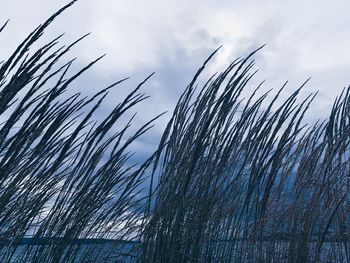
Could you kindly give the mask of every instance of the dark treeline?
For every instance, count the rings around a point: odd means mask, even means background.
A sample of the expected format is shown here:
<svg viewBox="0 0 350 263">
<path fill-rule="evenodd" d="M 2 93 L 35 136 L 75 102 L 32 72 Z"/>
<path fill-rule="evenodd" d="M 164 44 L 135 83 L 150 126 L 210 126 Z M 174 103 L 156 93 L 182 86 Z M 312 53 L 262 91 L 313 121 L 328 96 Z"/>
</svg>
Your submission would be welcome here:
<svg viewBox="0 0 350 263">
<path fill-rule="evenodd" d="M 0 240 L 0 262 L 256 262 L 350 262 L 348 251 L 350 233 L 349 196 L 350 88 L 344 89 L 335 101 L 329 117 L 314 124 L 306 124 L 303 119 L 316 94 L 301 99 L 299 94 L 304 85 L 295 91 L 285 100 L 280 99 L 282 93 L 286 94 L 286 84 L 280 90 L 261 94 L 261 84 L 245 100 L 241 94 L 255 73 L 253 56 L 259 49 L 244 58 L 233 61 L 227 69 L 210 77 L 202 86 L 198 79 L 216 51 L 205 61 L 181 96 L 159 143 L 159 148 L 141 164 L 133 165 L 130 145 L 151 128 L 158 116 L 138 128 L 134 134 L 129 130 L 134 118 L 125 124 L 125 118 L 136 105 L 148 97 L 140 90 L 148 77 L 124 98 L 102 119 L 96 119 L 96 113 L 111 89 L 127 79 L 117 81 L 91 97 L 85 97 L 78 93 L 69 97 L 66 92 L 72 82 L 98 62 L 100 57 L 76 72 L 71 73 L 72 60 L 63 62 L 71 47 L 78 44 L 85 36 L 66 46 L 59 46 L 60 36 L 32 50 L 53 20 L 76 1 L 72 1 L 37 28 L 0 65 Z M 0 31 L 7 29 L 5 22 Z"/>
</svg>

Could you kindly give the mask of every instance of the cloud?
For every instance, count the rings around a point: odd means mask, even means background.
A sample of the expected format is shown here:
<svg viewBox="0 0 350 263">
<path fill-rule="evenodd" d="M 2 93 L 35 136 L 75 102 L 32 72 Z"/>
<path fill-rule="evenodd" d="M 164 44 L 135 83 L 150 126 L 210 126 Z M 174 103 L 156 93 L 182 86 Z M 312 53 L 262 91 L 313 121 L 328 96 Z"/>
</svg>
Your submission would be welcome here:
<svg viewBox="0 0 350 263">
<path fill-rule="evenodd" d="M 195 0 L 161 1 L 131 0 L 127 1 L 103 0 L 105 1 L 81 0 L 58 19 L 48 31 L 47 37 L 53 37 L 63 32 L 67 33 L 63 40 L 69 42 L 87 32 L 92 32 L 91 36 L 71 52 L 79 58 L 79 65 L 83 65 L 100 54 L 107 53 L 107 57 L 93 69 L 89 76 L 82 79 L 85 92 L 90 93 L 114 81 L 129 76 L 133 77 L 123 87 L 114 89 L 106 106 L 106 110 L 112 107 L 115 102 L 151 72 L 156 71 L 156 75 L 146 84 L 145 91 L 151 97 L 141 111 L 138 107 L 139 114 L 136 119 L 138 125 L 161 112 L 172 110 L 178 97 L 190 80 L 193 74 L 211 52 L 220 45 L 225 45 L 208 70 L 208 74 L 223 68 L 235 57 L 244 55 L 263 44 L 268 44 L 256 57 L 256 64 L 260 71 L 251 85 L 255 85 L 266 78 L 266 89 L 279 88 L 287 79 L 289 83 L 285 98 L 311 75 L 311 80 L 305 89 L 303 95 L 319 90 L 321 91 L 309 113 L 309 120 L 327 116 L 334 98 L 349 83 L 350 55 L 347 48 L 350 44 L 349 12 L 350 2 L 343 0 L 328 1 L 322 0 L 303 1 L 299 0 L 277 1 L 223 1 Z M 22 38 L 64 3 L 56 1 L 34 0 L 30 1 L 12 0 L 2 5 L 2 15 L 11 18 L 11 22 L 6 32 L 0 36 L 1 56 L 9 54 Z M 170 113 L 158 122 L 150 138 L 145 140 L 144 147 L 141 142 L 138 147 L 150 149 L 151 141 L 155 145 L 163 128 L 169 117 Z"/>
</svg>

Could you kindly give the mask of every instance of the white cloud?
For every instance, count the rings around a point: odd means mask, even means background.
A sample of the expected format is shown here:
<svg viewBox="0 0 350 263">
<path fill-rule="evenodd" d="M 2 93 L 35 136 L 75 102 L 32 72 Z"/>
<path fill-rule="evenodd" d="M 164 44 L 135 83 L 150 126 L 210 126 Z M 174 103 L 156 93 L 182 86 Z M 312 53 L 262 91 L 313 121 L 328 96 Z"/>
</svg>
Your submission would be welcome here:
<svg viewBox="0 0 350 263">
<path fill-rule="evenodd" d="M 154 105 L 143 111 L 138 121 L 145 120 L 159 112 L 171 109 L 179 95 L 195 71 L 210 52 L 220 45 L 225 45 L 213 64 L 212 70 L 221 68 L 237 56 L 243 55 L 264 43 L 269 43 L 257 57 L 257 66 L 261 71 L 256 78 L 257 82 L 266 78 L 266 88 L 279 88 L 286 79 L 290 81 L 290 91 L 295 89 L 311 75 L 312 79 L 305 89 L 305 94 L 319 90 L 321 91 L 311 110 L 312 117 L 322 117 L 327 115 L 333 100 L 343 87 L 349 83 L 350 55 L 348 48 L 350 44 L 349 10 L 350 2 L 343 0 L 328 1 L 322 0 L 303 1 L 299 0 L 278 1 L 274 0 L 258 1 L 224 1 L 194 0 L 160 1 L 132 0 L 126 1 L 116 0 L 81 0 L 56 21 L 47 34 L 53 36 L 63 32 L 68 32 L 64 40 L 72 40 L 84 33 L 92 31 L 92 36 L 72 52 L 79 57 L 81 63 L 86 63 L 98 55 L 106 52 L 108 56 L 95 68 L 94 76 L 99 79 L 113 80 L 132 75 L 134 85 L 153 70 L 158 72 L 145 91 L 153 97 L 151 101 Z M 8 17 L 12 20 L 6 33 L 0 35 L 1 52 L 8 53 L 26 34 L 63 4 L 58 1 L 34 0 L 30 1 L 12 0 L 2 4 L 2 17 Z M 114 96 L 121 95 L 119 89 Z M 95 89 L 92 84 L 88 89 Z"/>
</svg>

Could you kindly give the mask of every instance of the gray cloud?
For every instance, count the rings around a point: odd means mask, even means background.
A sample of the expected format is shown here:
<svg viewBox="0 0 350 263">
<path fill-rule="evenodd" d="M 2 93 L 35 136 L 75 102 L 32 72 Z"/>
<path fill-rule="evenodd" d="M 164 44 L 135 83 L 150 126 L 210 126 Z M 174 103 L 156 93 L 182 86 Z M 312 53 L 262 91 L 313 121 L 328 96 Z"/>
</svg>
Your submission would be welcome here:
<svg viewBox="0 0 350 263">
<path fill-rule="evenodd" d="M 92 32 L 91 36 L 71 52 L 80 58 L 78 65 L 82 65 L 99 55 L 107 52 L 108 56 L 77 83 L 76 88 L 90 94 L 116 80 L 129 76 L 133 77 L 128 82 L 113 90 L 104 110 L 111 109 L 115 102 L 151 72 L 156 71 L 156 75 L 146 85 L 144 91 L 152 97 L 144 103 L 148 107 L 134 109 L 140 111 L 136 119 L 136 126 L 163 111 L 171 111 L 182 91 L 204 59 L 219 45 L 225 45 L 207 70 L 208 75 L 223 68 L 235 57 L 244 55 L 264 43 L 269 43 L 256 57 L 256 64 L 260 71 L 251 85 L 255 85 L 266 78 L 266 89 L 280 87 L 286 79 L 290 81 L 285 96 L 300 85 L 311 75 L 312 79 L 304 91 L 304 95 L 321 90 L 309 114 L 309 120 L 327 116 L 332 102 L 341 89 L 349 83 L 350 54 L 347 50 L 350 43 L 349 13 L 350 2 L 343 0 L 328 1 L 322 0 L 304 1 L 300 0 L 278 1 L 269 0 L 265 1 L 211 1 L 207 0 L 149 1 L 144 0 L 112 1 L 81 0 L 57 20 L 47 32 L 47 37 L 53 37 L 63 32 L 67 33 L 63 40 L 69 42 L 87 32 Z M 60 7 L 64 3 L 41 0 L 24 1 L 20 0 L 11 0 L 2 5 L 2 18 L 7 17 L 12 19 L 7 31 L 0 36 L 2 57 L 10 53 L 20 40 L 38 24 Z M 148 152 L 155 145 L 170 114 L 159 120 L 154 130 L 137 145 L 138 150 Z"/>
</svg>

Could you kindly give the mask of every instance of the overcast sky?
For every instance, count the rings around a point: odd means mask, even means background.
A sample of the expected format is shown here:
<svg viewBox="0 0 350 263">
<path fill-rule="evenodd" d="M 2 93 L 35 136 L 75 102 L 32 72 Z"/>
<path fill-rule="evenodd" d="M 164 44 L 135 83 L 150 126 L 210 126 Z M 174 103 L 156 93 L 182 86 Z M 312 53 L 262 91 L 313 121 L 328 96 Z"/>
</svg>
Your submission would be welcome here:
<svg viewBox="0 0 350 263">
<path fill-rule="evenodd" d="M 263 44 L 268 44 L 256 57 L 256 66 L 260 71 L 246 92 L 253 88 L 256 83 L 266 79 L 265 89 L 278 88 L 288 79 L 289 83 L 285 96 L 289 94 L 305 81 L 309 77 L 313 77 L 304 90 L 304 94 L 320 91 L 309 114 L 308 120 L 327 117 L 332 102 L 342 89 L 350 83 L 350 53 L 348 49 L 350 45 L 350 1 L 342 0 L 327 1 L 319 0 L 258 1 L 188 0 L 165 1 L 139 0 L 80 0 L 60 17 L 56 21 L 47 32 L 47 37 L 53 37 L 65 31 L 64 42 L 68 42 L 87 32 L 92 32 L 91 36 L 71 52 L 72 57 L 78 56 L 80 65 L 84 65 L 99 55 L 107 53 L 107 57 L 85 76 L 81 80 L 79 88 L 84 92 L 89 94 L 119 79 L 130 76 L 131 80 L 115 91 L 107 102 L 110 108 L 124 94 L 154 70 L 156 74 L 144 89 L 151 97 L 139 113 L 136 125 L 165 110 L 172 111 L 174 104 L 192 76 L 208 55 L 219 46 L 224 46 L 212 63 L 206 74 L 223 68 L 234 58 L 244 55 Z M 1 1 L 1 23 L 10 18 L 11 22 L 0 38 L 0 55 L 3 60 L 25 36 L 51 14 L 68 1 L 26 0 Z M 160 120 L 151 134 L 138 144 L 139 150 L 147 152 L 157 140 L 170 114 Z"/>
</svg>

